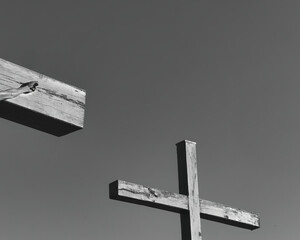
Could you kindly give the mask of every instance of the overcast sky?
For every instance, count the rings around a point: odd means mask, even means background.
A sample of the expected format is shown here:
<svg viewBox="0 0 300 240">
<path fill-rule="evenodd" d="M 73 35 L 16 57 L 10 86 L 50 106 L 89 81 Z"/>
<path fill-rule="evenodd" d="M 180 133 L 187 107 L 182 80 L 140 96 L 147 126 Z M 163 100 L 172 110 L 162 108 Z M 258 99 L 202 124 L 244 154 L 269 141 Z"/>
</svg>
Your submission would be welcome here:
<svg viewBox="0 0 300 240">
<path fill-rule="evenodd" d="M 0 118 L 1 139 L 0 182 L 0 240 L 181 240 L 179 214 L 108 199 L 108 183 L 120 179 L 178 193 L 176 143 L 185 139 L 197 142 L 197 149 L 200 197 L 257 213 L 261 216 L 261 229 L 251 231 L 202 220 L 203 240 L 298 240 L 300 235 L 300 191 L 299 187 L 300 129 L 300 67 L 300 1 L 282 0 L 200 0 L 196 1 L 158 0 L 147 1 L 135 0 L 87 0 L 83 1 L 59 0 L 46 1 L 36 0 L 18 1 L 2 0 L 0 10 L 0 57 L 69 84 L 85 89 L 87 93 L 86 117 L 84 129 L 59 138 Z"/>
</svg>

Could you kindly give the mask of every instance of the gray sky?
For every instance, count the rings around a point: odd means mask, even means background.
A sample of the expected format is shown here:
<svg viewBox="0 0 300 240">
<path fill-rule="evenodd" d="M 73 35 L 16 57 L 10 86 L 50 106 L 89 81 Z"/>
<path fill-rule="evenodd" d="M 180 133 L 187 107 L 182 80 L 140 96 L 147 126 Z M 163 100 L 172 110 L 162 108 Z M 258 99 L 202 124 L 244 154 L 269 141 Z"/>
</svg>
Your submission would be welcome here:
<svg viewBox="0 0 300 240">
<path fill-rule="evenodd" d="M 108 196 L 108 184 L 117 178 L 178 193 L 178 187 L 175 143 L 185 139 L 197 142 L 200 197 L 209 200 L 260 213 L 263 227 L 253 232 L 202 220 L 204 240 L 298 240 L 300 235 L 300 192 L 299 186 L 300 130 L 299 126 L 300 50 L 300 1 L 258 0 L 232 0 L 170 1 L 97 0 L 74 1 L 63 0 L 41 1 L 34 0 L 22 1 L 2 0 L 0 11 L 0 57 L 67 83 L 87 90 L 85 129 L 59 138 L 1 119 L 0 204 L 0 239 L 11 240 L 119 240 L 181 239 L 179 214 L 111 200 Z"/>
</svg>

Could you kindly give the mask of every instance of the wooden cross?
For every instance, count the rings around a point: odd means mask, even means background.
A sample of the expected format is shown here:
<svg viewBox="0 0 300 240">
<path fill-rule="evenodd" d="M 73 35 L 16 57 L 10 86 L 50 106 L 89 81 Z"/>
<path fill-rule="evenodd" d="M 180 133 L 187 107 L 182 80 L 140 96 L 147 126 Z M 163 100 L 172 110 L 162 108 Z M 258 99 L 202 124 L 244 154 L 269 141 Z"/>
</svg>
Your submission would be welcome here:
<svg viewBox="0 0 300 240">
<path fill-rule="evenodd" d="M 177 151 L 179 183 L 179 190 L 180 194 L 172 193 L 165 191 L 119 180 L 111 183 L 109 187 L 110 198 L 123 201 L 180 213 L 182 240 L 201 240 L 202 238 L 200 217 L 204 219 L 215 221 L 234 226 L 251 230 L 256 229 L 260 227 L 260 223 L 258 215 L 242 210 L 226 206 L 222 204 L 200 199 L 198 192 L 197 162 L 196 155 L 196 144 L 197 143 L 185 140 L 177 144 Z"/>
<path fill-rule="evenodd" d="M 38 85 L 34 93 L 21 95 L 15 98 L 6 100 L 0 102 L 0 117 L 43 131 L 57 136 L 61 136 L 83 128 L 84 118 L 85 98 L 86 94 L 84 90 L 71 86 L 30 70 L 2 59 L 0 59 L 0 92 L 10 88 L 17 88 L 26 82 L 37 81 Z"/>
</svg>

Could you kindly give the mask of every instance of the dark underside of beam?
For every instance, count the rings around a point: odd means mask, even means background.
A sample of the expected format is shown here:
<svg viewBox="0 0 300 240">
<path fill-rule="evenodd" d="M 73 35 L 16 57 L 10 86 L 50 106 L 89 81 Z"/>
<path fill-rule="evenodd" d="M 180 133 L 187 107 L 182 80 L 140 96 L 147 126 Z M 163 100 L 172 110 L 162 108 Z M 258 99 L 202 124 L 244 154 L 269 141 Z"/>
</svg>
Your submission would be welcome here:
<svg viewBox="0 0 300 240">
<path fill-rule="evenodd" d="M 62 136 L 81 129 L 80 127 L 58 120 L 54 118 L 50 118 L 50 117 L 30 110 L 19 106 L 15 104 L 4 101 L 0 101 L 0 117 L 4 118 L 11 121 L 42 131 L 56 136 Z"/>
</svg>

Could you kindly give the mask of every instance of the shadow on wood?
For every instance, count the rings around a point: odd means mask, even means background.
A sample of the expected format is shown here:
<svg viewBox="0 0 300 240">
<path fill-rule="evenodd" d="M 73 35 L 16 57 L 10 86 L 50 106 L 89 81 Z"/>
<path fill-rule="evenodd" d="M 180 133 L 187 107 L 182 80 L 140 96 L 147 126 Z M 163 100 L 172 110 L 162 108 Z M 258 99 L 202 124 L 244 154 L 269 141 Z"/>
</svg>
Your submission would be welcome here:
<svg viewBox="0 0 300 240">
<path fill-rule="evenodd" d="M 27 109 L 6 101 L 0 101 L 0 117 L 24 125 L 59 137 L 81 129 L 80 127 L 66 123 L 60 120 L 54 118 L 50 118 L 50 117 L 37 112 L 31 111 Z"/>
</svg>

